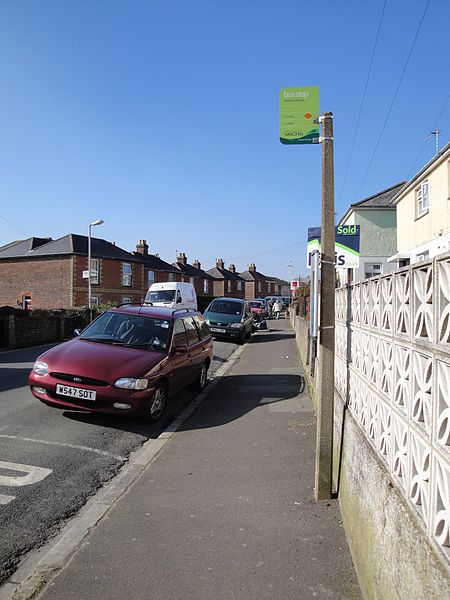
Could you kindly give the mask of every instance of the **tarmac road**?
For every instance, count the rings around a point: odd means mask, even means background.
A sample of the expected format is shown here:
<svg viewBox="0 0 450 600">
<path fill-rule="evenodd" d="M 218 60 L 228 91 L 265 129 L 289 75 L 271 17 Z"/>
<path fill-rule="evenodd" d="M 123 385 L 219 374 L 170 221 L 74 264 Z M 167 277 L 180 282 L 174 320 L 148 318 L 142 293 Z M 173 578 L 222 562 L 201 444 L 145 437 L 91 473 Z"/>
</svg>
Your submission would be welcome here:
<svg viewBox="0 0 450 600">
<path fill-rule="evenodd" d="M 35 359 L 49 346 L 0 353 L 0 540 L 0 584 L 14 571 L 23 555 L 41 545 L 59 531 L 69 517 L 78 512 L 85 503 L 105 482 L 114 477 L 132 452 L 149 439 L 155 439 L 170 422 L 195 396 L 186 390 L 173 397 L 168 414 L 161 424 L 149 425 L 136 420 L 106 417 L 53 409 L 42 404 L 32 396 L 28 388 L 28 375 Z M 236 349 L 236 344 L 215 341 L 212 373 L 223 364 Z"/>
</svg>

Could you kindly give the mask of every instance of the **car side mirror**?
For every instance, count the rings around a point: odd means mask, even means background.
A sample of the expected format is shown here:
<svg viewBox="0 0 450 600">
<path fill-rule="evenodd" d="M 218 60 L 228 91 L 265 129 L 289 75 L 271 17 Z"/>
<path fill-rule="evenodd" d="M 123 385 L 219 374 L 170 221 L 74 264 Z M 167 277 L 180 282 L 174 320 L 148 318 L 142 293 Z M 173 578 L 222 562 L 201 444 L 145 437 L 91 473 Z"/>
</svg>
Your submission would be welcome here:
<svg viewBox="0 0 450 600">
<path fill-rule="evenodd" d="M 177 301 L 177 303 L 181 303 L 182 301 L 182 297 L 180 296 L 178 296 Z"/>
<path fill-rule="evenodd" d="M 73 333 L 74 335 L 74 337 L 78 337 L 81 333 L 81 330 L 79 329 L 74 329 Z"/>
</svg>

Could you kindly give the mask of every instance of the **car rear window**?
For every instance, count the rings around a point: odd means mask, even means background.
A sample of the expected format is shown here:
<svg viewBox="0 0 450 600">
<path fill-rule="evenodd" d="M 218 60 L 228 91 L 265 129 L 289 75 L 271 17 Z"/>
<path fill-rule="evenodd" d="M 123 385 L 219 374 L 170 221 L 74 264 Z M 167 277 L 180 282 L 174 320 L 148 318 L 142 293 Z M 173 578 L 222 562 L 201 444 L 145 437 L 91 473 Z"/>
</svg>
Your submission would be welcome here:
<svg viewBox="0 0 450 600">
<path fill-rule="evenodd" d="M 188 340 L 188 345 L 190 346 L 195 344 L 199 342 L 200 338 L 199 337 L 199 333 L 196 326 L 193 317 L 189 317 L 183 319 L 186 329 Z"/>
<path fill-rule="evenodd" d="M 200 316 L 194 316 L 194 319 L 197 325 L 200 334 L 200 338 L 203 339 L 211 334 L 208 325 L 203 316 L 199 315 Z"/>
</svg>

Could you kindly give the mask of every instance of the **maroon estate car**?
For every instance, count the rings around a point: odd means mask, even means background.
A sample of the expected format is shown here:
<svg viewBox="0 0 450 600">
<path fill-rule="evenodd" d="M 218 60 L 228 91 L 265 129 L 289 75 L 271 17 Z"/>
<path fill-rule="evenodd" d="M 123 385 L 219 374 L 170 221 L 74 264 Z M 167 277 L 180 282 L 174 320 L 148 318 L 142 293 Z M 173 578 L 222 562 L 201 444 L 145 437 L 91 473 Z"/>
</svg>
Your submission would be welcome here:
<svg viewBox="0 0 450 600">
<path fill-rule="evenodd" d="M 213 354 L 213 340 L 207 324 L 200 312 L 189 310 L 174 310 L 143 305 L 125 305 L 107 311 L 90 324 L 79 336 L 47 351 L 38 357 L 28 378 L 32 394 L 47 405 L 62 409 L 114 414 L 140 414 L 149 422 L 156 422 L 162 415 L 166 407 L 168 396 L 191 384 L 200 392 L 206 386 L 208 369 L 211 363 Z"/>
</svg>

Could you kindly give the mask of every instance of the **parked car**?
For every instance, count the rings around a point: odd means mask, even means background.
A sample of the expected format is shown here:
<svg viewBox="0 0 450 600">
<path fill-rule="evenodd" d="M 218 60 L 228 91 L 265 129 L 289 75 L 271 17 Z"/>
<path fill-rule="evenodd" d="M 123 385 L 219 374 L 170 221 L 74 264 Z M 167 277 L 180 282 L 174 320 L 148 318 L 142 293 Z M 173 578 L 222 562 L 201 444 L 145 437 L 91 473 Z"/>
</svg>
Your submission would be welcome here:
<svg viewBox="0 0 450 600">
<path fill-rule="evenodd" d="M 249 301 L 250 308 L 253 315 L 254 319 L 255 322 L 259 322 L 265 319 L 266 317 L 266 309 L 263 300 L 251 300 L 253 301 Z"/>
<path fill-rule="evenodd" d="M 67 410 L 73 409 L 95 413 L 132 414 L 142 415 L 148 422 L 155 422 L 163 415 L 170 395 L 191 384 L 200 392 L 206 384 L 208 371 L 213 357 L 213 340 L 205 319 L 197 310 L 177 310 L 141 305 L 124 305 L 109 310 L 102 314 L 75 338 L 49 350 L 38 357 L 29 376 L 29 384 L 33 395 L 49 406 Z"/>
<path fill-rule="evenodd" d="M 252 335 L 253 316 L 249 304 L 246 300 L 236 298 L 224 297 L 214 299 L 207 308 L 204 313 L 205 319 L 209 326 L 211 332 L 214 337 L 219 337 L 230 338 L 242 343 Z"/>
</svg>

